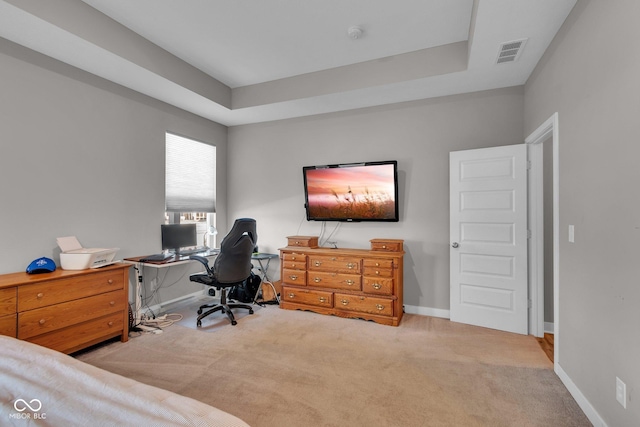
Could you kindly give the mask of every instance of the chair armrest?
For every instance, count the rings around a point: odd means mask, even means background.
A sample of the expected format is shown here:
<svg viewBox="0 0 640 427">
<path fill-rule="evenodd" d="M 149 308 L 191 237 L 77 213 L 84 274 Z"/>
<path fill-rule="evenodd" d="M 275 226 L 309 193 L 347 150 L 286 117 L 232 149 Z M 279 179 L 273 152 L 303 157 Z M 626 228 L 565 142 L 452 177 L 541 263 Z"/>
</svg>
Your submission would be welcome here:
<svg viewBox="0 0 640 427">
<path fill-rule="evenodd" d="M 212 277 L 205 273 L 194 273 L 189 276 L 190 281 L 212 286 L 214 285 L 214 281 Z"/>
<path fill-rule="evenodd" d="M 191 255 L 189 258 L 190 260 L 194 260 L 199 262 L 203 264 L 205 266 L 207 273 L 211 276 L 213 276 L 213 272 L 211 270 L 209 266 L 209 262 L 207 258 L 202 256 L 195 255 Z"/>
</svg>

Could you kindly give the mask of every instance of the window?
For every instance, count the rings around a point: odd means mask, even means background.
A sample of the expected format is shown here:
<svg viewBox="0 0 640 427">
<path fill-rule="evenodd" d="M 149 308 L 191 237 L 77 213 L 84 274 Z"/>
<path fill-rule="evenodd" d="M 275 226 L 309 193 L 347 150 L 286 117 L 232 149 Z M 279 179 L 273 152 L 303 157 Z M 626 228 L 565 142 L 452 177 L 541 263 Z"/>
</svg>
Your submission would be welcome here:
<svg viewBox="0 0 640 427">
<path fill-rule="evenodd" d="M 211 145 L 166 132 L 165 186 L 165 223 L 197 223 L 198 245 L 215 247 L 214 235 L 212 233 L 215 228 L 216 147 Z"/>
</svg>

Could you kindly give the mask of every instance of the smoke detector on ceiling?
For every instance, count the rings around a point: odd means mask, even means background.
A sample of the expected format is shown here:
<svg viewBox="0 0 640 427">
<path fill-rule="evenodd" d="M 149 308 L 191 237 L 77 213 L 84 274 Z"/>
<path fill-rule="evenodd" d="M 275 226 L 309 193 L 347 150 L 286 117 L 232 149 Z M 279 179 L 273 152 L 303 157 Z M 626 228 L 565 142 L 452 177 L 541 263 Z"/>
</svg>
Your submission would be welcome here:
<svg viewBox="0 0 640 427">
<path fill-rule="evenodd" d="M 361 27 L 357 26 L 353 26 L 348 28 L 347 33 L 350 38 L 355 40 L 361 38 L 363 33 L 363 29 Z"/>
<path fill-rule="evenodd" d="M 497 64 L 511 62 L 515 62 L 520 56 L 522 51 L 525 44 L 528 39 L 521 39 L 503 43 L 500 46 L 498 54 L 496 61 Z"/>
</svg>

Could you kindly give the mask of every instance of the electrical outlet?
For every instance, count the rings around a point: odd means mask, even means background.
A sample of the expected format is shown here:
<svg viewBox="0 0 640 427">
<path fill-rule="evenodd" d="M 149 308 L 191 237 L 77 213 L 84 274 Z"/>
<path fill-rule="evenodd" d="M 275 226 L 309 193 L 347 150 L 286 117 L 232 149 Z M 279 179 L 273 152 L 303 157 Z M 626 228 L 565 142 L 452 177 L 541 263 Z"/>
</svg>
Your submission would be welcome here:
<svg viewBox="0 0 640 427">
<path fill-rule="evenodd" d="M 620 378 L 616 377 L 616 399 L 626 410 L 626 385 Z"/>
<path fill-rule="evenodd" d="M 569 225 L 568 234 L 568 240 L 570 243 L 574 243 L 575 241 L 575 230 L 574 225 Z"/>
</svg>

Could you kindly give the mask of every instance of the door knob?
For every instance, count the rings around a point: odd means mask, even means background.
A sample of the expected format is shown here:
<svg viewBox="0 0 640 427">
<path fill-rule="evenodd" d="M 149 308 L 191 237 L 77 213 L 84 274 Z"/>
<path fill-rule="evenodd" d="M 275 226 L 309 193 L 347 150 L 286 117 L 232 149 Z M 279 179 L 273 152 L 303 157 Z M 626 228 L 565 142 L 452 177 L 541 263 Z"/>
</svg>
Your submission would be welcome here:
<svg viewBox="0 0 640 427">
<path fill-rule="evenodd" d="M 453 242 L 451 246 L 454 248 L 458 248 L 459 246 L 460 245 L 456 242 Z"/>
</svg>

